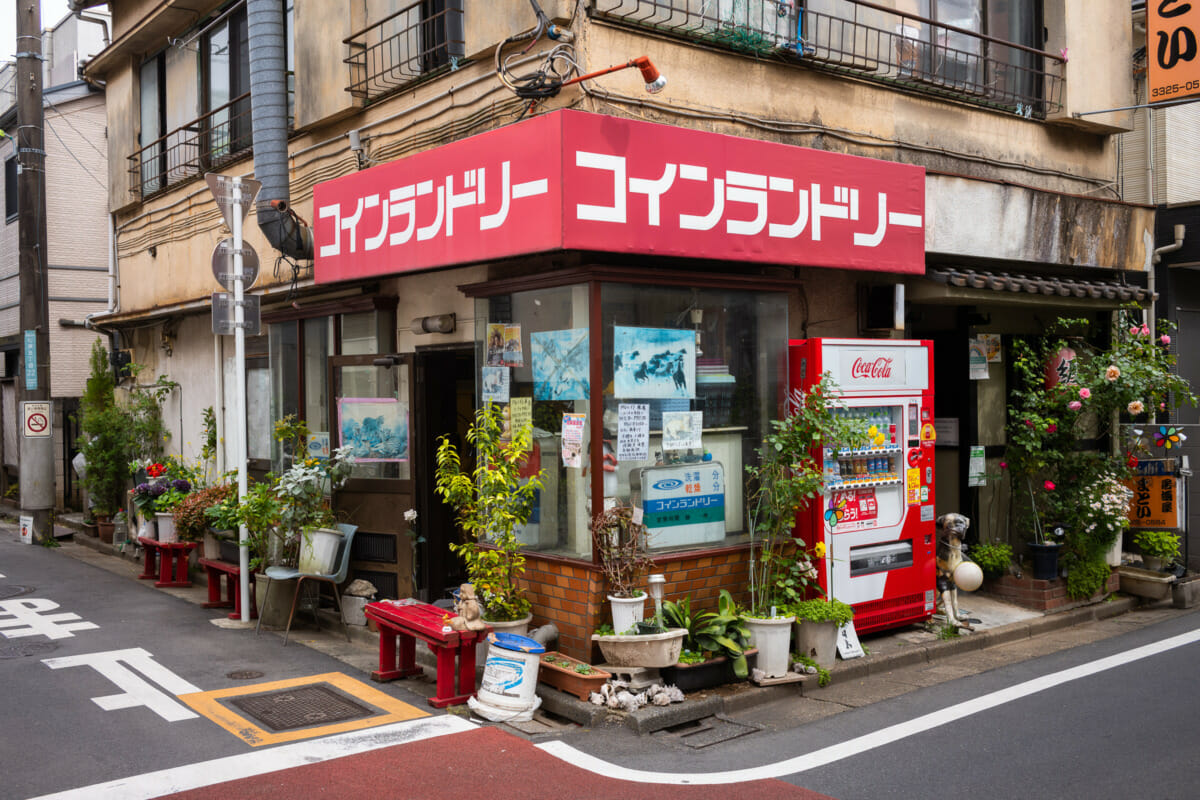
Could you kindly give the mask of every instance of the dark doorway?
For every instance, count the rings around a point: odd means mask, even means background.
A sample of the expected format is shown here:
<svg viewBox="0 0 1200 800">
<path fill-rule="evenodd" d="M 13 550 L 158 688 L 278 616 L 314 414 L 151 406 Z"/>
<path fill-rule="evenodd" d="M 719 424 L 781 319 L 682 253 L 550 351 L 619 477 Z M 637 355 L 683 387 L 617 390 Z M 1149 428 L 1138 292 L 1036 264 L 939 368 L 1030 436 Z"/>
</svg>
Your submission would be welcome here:
<svg viewBox="0 0 1200 800">
<path fill-rule="evenodd" d="M 427 540 L 418 547 L 418 567 L 419 597 L 429 602 L 445 597 L 447 589 L 456 587 L 466 579 L 462 566 L 449 550 L 449 544 L 460 536 L 453 511 L 435 492 L 436 453 L 441 437 L 448 436 L 460 454 L 464 471 L 474 469 L 474 453 L 465 439 L 474 414 L 475 382 L 475 352 L 472 344 L 441 347 L 418 348 L 415 359 L 417 381 L 416 386 L 415 447 L 418 505 L 421 520 L 420 529 Z"/>
</svg>

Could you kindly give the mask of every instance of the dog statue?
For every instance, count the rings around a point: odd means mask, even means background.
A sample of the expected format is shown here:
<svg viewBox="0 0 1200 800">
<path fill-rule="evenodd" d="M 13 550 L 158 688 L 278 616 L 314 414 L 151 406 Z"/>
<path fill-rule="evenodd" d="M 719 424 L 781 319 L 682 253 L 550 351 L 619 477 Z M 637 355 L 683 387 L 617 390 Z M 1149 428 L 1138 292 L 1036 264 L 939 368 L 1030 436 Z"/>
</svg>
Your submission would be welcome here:
<svg viewBox="0 0 1200 800">
<path fill-rule="evenodd" d="M 971 523 L 968 517 L 956 513 L 948 513 L 937 518 L 936 523 L 938 529 L 936 555 L 937 581 L 941 609 L 949 625 L 969 630 L 973 630 L 967 619 L 959 616 L 957 601 L 957 586 L 954 580 L 955 570 L 964 562 L 963 553 L 966 548 L 963 541 Z"/>
</svg>

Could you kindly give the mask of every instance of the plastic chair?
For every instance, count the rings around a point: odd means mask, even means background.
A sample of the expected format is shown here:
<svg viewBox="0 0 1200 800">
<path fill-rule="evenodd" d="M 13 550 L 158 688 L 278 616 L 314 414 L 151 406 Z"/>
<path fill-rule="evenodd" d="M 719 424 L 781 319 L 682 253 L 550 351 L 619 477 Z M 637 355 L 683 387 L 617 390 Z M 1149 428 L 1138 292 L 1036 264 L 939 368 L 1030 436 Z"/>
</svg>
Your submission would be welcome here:
<svg viewBox="0 0 1200 800">
<path fill-rule="evenodd" d="M 343 533 L 343 540 L 340 544 L 335 560 L 338 567 L 336 572 L 325 574 L 302 573 L 297 568 L 278 566 L 267 567 L 266 574 L 268 581 L 262 605 L 264 612 L 268 605 L 271 587 L 275 580 L 297 579 L 296 590 L 285 630 L 284 647 L 287 643 L 291 626 L 305 581 L 316 581 L 330 584 L 337 609 L 348 643 L 351 639 L 342 611 L 338 586 L 347 580 L 353 539 L 358 526 L 341 523 L 336 525 Z M 319 630 L 319 586 L 317 586 L 318 602 L 313 605 L 314 619 Z M 260 614 L 255 634 L 260 632 L 263 614 Z"/>
</svg>

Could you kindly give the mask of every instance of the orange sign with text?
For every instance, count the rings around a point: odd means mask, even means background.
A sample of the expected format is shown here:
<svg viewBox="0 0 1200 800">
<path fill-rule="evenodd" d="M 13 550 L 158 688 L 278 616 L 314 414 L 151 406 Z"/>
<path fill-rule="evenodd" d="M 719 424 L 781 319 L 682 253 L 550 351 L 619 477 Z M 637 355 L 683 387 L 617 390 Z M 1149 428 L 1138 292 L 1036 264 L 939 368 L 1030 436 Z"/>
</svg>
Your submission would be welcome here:
<svg viewBox="0 0 1200 800">
<path fill-rule="evenodd" d="M 1177 480 L 1173 476 L 1153 475 L 1136 477 L 1126 482 L 1126 486 L 1133 491 L 1128 514 L 1131 528 L 1143 529 L 1171 529 L 1179 527 Z"/>
<path fill-rule="evenodd" d="M 1200 94 L 1200 4 L 1194 0 L 1149 0 L 1146 4 L 1148 81 L 1150 102 L 1166 101 Z"/>
</svg>

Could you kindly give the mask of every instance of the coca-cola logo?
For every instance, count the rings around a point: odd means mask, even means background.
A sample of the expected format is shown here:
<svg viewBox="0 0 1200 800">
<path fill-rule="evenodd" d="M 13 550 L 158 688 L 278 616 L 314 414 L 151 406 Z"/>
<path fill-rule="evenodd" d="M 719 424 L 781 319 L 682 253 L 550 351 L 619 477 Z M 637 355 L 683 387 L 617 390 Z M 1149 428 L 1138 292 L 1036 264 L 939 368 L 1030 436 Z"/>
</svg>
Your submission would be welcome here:
<svg viewBox="0 0 1200 800">
<path fill-rule="evenodd" d="M 851 367 L 851 377 L 855 379 L 865 378 L 870 379 L 887 379 L 891 378 L 893 358 L 879 357 L 871 361 L 856 357 Z"/>
</svg>

